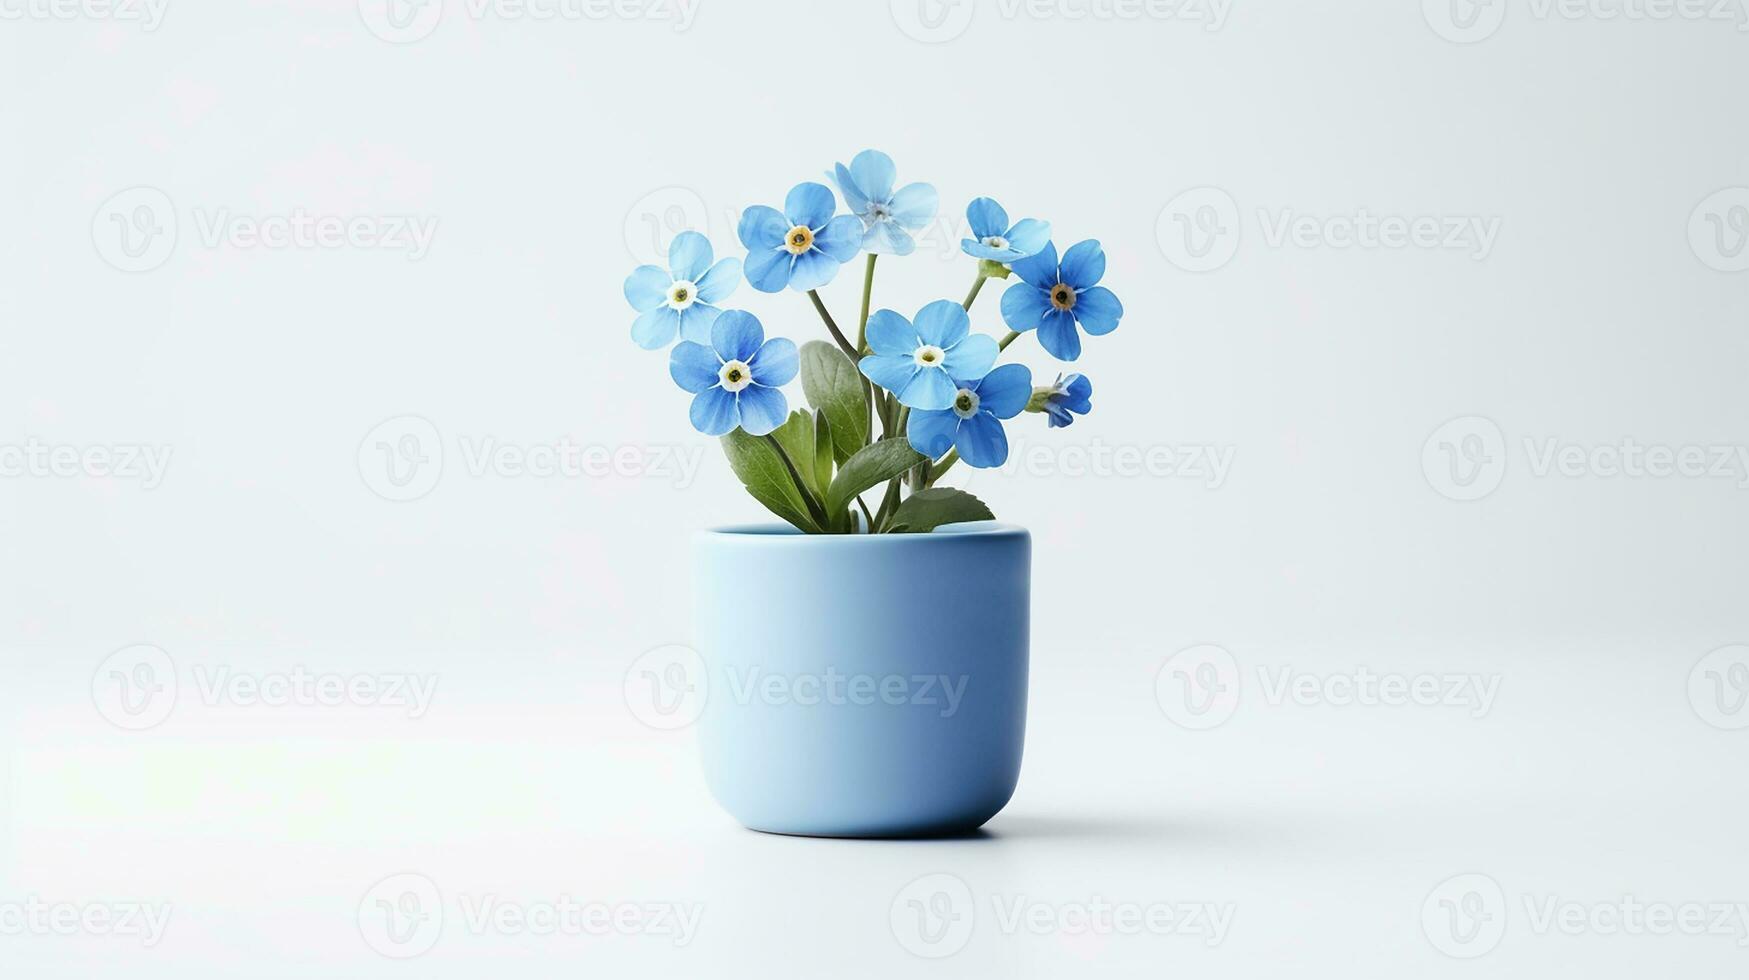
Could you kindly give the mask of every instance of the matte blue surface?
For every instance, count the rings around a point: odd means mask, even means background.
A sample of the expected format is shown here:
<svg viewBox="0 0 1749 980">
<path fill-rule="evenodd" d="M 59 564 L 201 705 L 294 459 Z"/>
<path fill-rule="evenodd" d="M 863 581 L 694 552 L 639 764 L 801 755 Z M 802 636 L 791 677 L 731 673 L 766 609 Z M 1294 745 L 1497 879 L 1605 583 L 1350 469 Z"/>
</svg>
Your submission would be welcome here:
<svg viewBox="0 0 1749 980">
<path fill-rule="evenodd" d="M 941 528 L 932 534 L 806 535 L 776 524 L 702 532 L 696 549 L 697 647 L 709 671 L 706 707 L 700 721 L 701 753 L 710 790 L 726 810 L 751 829 L 778 833 L 844 837 L 936 835 L 969 831 L 989 820 L 1008 802 L 1018 780 L 1024 739 L 1028 667 L 1030 536 L 1017 526 L 983 522 Z M 957 686 L 962 691 L 956 705 L 948 691 Z"/>
</svg>

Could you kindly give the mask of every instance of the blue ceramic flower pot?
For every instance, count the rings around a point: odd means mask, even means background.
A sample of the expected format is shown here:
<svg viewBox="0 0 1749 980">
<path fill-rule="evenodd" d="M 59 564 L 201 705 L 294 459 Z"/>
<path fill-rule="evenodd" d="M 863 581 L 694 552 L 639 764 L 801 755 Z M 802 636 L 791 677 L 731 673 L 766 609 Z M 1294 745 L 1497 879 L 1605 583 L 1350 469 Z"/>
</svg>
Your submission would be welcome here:
<svg viewBox="0 0 1749 980">
<path fill-rule="evenodd" d="M 1028 666 L 1030 539 L 1024 528 L 990 522 L 947 526 L 929 534 L 807 535 L 776 525 L 729 528 L 701 533 L 696 553 L 697 647 L 709 672 L 706 704 L 698 727 L 708 787 L 724 808 L 748 828 L 775 833 L 839 837 L 929 836 L 967 832 L 984 824 L 1007 803 L 1018 781 L 1024 739 Z"/>
</svg>

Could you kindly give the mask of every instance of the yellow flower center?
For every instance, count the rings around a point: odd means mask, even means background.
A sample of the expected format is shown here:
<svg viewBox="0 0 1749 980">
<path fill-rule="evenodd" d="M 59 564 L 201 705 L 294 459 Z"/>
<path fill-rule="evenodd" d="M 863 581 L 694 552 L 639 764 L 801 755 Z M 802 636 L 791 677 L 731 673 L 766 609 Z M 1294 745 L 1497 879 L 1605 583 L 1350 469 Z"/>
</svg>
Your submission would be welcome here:
<svg viewBox="0 0 1749 980">
<path fill-rule="evenodd" d="M 792 255 L 800 255 L 807 252 L 812 247 L 814 239 L 813 232 L 803 224 L 791 228 L 785 239 L 785 247 Z"/>
<path fill-rule="evenodd" d="M 1074 307 L 1076 300 L 1076 294 L 1074 289 L 1066 284 L 1060 283 L 1051 290 L 1050 298 L 1052 304 L 1057 310 L 1068 311 Z"/>
<path fill-rule="evenodd" d="M 939 347 L 931 345 L 925 345 L 917 348 L 914 354 L 914 362 L 920 367 L 936 367 L 941 365 L 945 358 L 945 352 Z"/>
<path fill-rule="evenodd" d="M 677 280 L 671 286 L 668 292 L 667 302 L 670 307 L 677 310 L 687 309 L 696 299 L 696 287 L 692 282 L 684 280 Z"/>
</svg>

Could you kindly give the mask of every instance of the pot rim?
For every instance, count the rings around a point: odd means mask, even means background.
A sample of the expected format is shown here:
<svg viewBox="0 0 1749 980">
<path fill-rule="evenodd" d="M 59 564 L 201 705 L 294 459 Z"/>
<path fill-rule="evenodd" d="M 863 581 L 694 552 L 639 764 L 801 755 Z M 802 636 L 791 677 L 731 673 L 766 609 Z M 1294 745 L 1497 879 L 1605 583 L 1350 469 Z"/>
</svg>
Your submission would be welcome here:
<svg viewBox="0 0 1749 980">
<path fill-rule="evenodd" d="M 697 532 L 699 539 L 726 540 L 749 543 L 754 542 L 779 547 L 807 547 L 809 542 L 845 543 L 854 541 L 867 542 L 866 547 L 884 543 L 888 546 L 900 546 L 907 542 L 919 544 L 959 537 L 1029 537 L 1029 531 L 1021 525 L 993 520 L 955 523 L 941 526 L 928 533 L 838 534 L 813 534 L 804 532 L 789 524 L 776 522 L 732 525 L 703 529 Z"/>
</svg>

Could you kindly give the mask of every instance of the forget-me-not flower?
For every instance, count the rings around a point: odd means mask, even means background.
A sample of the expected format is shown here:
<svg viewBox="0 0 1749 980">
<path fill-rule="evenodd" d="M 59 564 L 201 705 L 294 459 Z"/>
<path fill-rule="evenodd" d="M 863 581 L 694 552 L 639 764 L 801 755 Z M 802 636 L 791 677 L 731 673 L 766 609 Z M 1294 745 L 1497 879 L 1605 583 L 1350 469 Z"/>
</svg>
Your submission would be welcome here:
<svg viewBox="0 0 1749 980">
<path fill-rule="evenodd" d="M 872 353 L 860 359 L 859 368 L 865 377 L 896 395 L 900 403 L 913 409 L 942 410 L 951 407 L 957 388 L 956 379 L 975 380 L 984 376 L 994 363 L 998 353 L 997 341 L 984 334 L 971 335 L 969 316 L 961 305 L 950 300 L 939 300 L 922 307 L 914 322 L 891 310 L 880 310 L 868 319 L 866 337 Z"/>
<path fill-rule="evenodd" d="M 1073 373 L 1066 376 L 1060 374 L 1052 385 L 1036 389 L 1028 408 L 1046 413 L 1048 428 L 1066 427 L 1072 424 L 1075 414 L 1087 414 L 1091 408 L 1091 383 L 1083 374 Z"/>
<path fill-rule="evenodd" d="M 739 239 L 749 251 L 743 267 L 747 280 L 758 290 L 774 294 L 787 287 L 803 292 L 824 286 L 833 279 L 840 265 L 854 257 L 861 247 L 863 229 L 861 220 L 851 215 L 834 216 L 836 201 L 830 189 L 821 183 L 805 182 L 790 189 L 782 212 L 767 206 L 752 206 L 744 212 L 738 226 Z"/>
<path fill-rule="evenodd" d="M 625 279 L 624 295 L 639 315 L 631 326 L 634 342 L 644 349 L 658 349 L 672 342 L 677 335 L 686 340 L 706 344 L 710 339 L 710 327 L 721 311 L 715 304 L 730 295 L 741 280 L 741 260 L 729 257 L 712 265 L 713 251 L 708 239 L 698 232 L 684 231 L 670 242 L 668 270 L 652 265 L 639 266 Z"/>
<path fill-rule="evenodd" d="M 762 325 L 751 313 L 731 309 L 720 314 L 712 325 L 710 346 L 683 340 L 671 352 L 670 375 L 682 389 L 695 394 L 689 416 L 695 428 L 706 435 L 721 436 L 739 427 L 752 435 L 764 435 L 778 428 L 789 417 L 787 399 L 778 388 L 796 378 L 800 361 L 796 345 L 785 337 L 765 340 Z"/>
<path fill-rule="evenodd" d="M 908 417 L 907 438 L 915 450 L 935 460 L 954 448 L 971 467 L 987 468 L 999 466 L 1006 461 L 1009 449 L 1001 421 L 1012 418 L 1025 408 L 1032 391 L 1030 371 L 1022 364 L 1006 364 L 991 371 L 979 380 L 959 382 L 949 408 L 937 411 L 913 411 Z"/>
<path fill-rule="evenodd" d="M 1038 330 L 1040 344 L 1052 355 L 1067 362 L 1077 359 L 1082 348 L 1078 327 L 1091 335 L 1104 335 L 1117 328 L 1124 309 L 1112 291 L 1097 284 L 1105 272 L 1106 258 L 1097 240 L 1087 240 L 1070 247 L 1059 262 L 1054 244 L 1048 244 L 1039 254 L 1014 262 L 1012 269 L 1023 281 L 1012 285 L 1002 294 L 1001 311 L 1008 326 L 1015 331 Z"/>
<path fill-rule="evenodd" d="M 834 178 L 850 210 L 860 218 L 865 229 L 861 247 L 868 252 L 903 256 L 913 253 L 915 246 L 912 235 L 923 228 L 936 215 L 939 198 L 934 187 L 926 183 L 911 183 L 895 193 L 896 167 L 887 154 L 871 149 L 857 154 L 848 168 L 841 163 L 835 165 Z"/>
<path fill-rule="evenodd" d="M 966 215 L 974 238 L 962 239 L 962 250 L 973 257 L 1009 264 L 1037 253 L 1050 243 L 1050 223 L 1038 219 L 1024 218 L 1010 226 L 1006 210 L 992 198 L 980 197 L 968 204 Z"/>
</svg>

